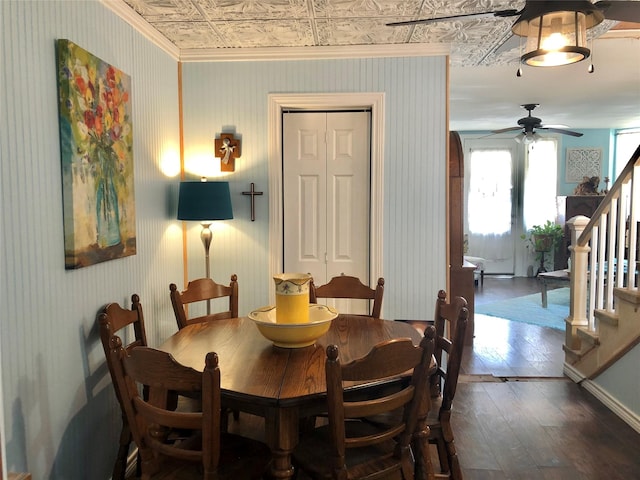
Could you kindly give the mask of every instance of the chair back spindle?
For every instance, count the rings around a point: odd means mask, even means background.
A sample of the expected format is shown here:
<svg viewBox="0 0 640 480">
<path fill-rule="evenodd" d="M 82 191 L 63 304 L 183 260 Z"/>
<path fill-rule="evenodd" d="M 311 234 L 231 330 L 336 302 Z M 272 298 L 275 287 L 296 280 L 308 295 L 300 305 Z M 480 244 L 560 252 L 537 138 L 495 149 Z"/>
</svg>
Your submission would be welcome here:
<svg viewBox="0 0 640 480">
<path fill-rule="evenodd" d="M 371 309 L 370 316 L 374 318 L 380 318 L 384 288 L 384 278 L 379 278 L 375 289 L 371 288 L 366 285 L 357 277 L 345 275 L 341 275 L 332 278 L 327 284 L 320 286 L 316 286 L 312 279 L 310 287 L 310 303 L 318 303 L 318 298 L 343 299 L 359 299 L 373 301 Z"/>
<path fill-rule="evenodd" d="M 270 459 L 270 451 L 267 446 L 254 440 L 221 432 L 221 406 L 220 373 L 216 352 L 209 352 L 204 359 L 204 371 L 200 372 L 180 364 L 168 353 L 148 347 L 137 347 L 127 352 L 122 346 L 121 338 L 115 335 L 110 338 L 110 355 L 119 389 L 123 394 L 123 404 L 139 454 L 142 480 L 178 478 L 185 480 L 198 479 L 233 479 L 238 478 L 261 479 Z M 200 411 L 180 411 L 167 404 L 169 393 L 175 391 L 196 394 L 202 398 L 202 407 Z M 140 390 L 146 388 L 149 392 L 147 399 L 139 394 Z M 231 447 L 232 453 L 221 453 Z M 223 463 L 221 459 L 229 459 L 233 461 Z"/>
<path fill-rule="evenodd" d="M 209 278 L 202 278 L 190 281 L 184 291 L 180 292 L 176 284 L 170 284 L 170 296 L 178 328 L 181 329 L 190 324 L 208 321 L 238 317 L 238 288 L 237 275 L 233 274 L 229 285 L 218 284 Z M 229 297 L 229 303 L 228 310 L 214 313 L 209 312 L 205 315 L 188 317 L 187 310 L 187 306 L 209 301 L 224 297 Z"/>
<path fill-rule="evenodd" d="M 435 342 L 435 330 L 433 326 L 429 326 L 419 346 L 414 346 L 410 339 L 405 338 L 386 341 L 374 346 L 367 355 L 345 364 L 340 363 L 340 353 L 337 345 L 329 345 L 326 350 L 325 370 L 327 387 L 328 425 L 316 428 L 303 437 L 293 454 L 296 464 L 313 478 L 356 479 L 393 477 L 405 480 L 414 480 L 414 469 L 411 442 L 415 435 L 421 410 L 429 402 L 428 387 L 428 378 Z M 378 424 L 368 421 L 368 417 L 383 416 L 399 410 L 403 412 L 388 424 Z M 412 371 L 411 382 L 393 382 L 408 371 Z"/>
</svg>

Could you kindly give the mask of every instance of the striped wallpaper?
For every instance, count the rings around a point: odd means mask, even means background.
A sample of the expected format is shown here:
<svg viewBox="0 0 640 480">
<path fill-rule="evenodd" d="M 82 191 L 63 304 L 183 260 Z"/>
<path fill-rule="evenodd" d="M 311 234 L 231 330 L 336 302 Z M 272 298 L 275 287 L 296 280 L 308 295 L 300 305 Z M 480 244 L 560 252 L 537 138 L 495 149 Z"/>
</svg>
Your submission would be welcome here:
<svg viewBox="0 0 640 480">
<path fill-rule="evenodd" d="M 2 68 L 0 72 L 0 197 L 3 203 L 0 237 L 3 314 L 0 318 L 4 466 L 10 470 L 31 472 L 34 479 L 108 479 L 111 471 L 121 418 L 106 367 L 95 323 L 96 312 L 107 302 L 114 301 L 129 307 L 131 293 L 140 294 L 151 345 L 157 345 L 176 330 L 167 290 L 170 282 L 184 285 L 181 224 L 175 220 L 179 165 L 178 63 L 96 0 L 68 1 L 0 1 Z M 323 92 L 385 92 L 382 273 L 387 281 L 383 309 L 387 318 L 427 317 L 432 311 L 435 292 L 445 286 L 445 218 L 446 58 L 440 57 L 294 61 L 183 64 L 185 167 L 190 175 L 216 177 L 213 143 L 216 134 L 232 130 L 242 137 L 242 154 L 235 172 L 225 178 L 230 181 L 235 219 L 215 224 L 211 255 L 212 276 L 219 282 L 227 282 L 231 273 L 239 274 L 241 314 L 267 302 L 272 283 L 269 270 L 268 179 L 267 98 L 270 93 Z M 54 42 L 58 38 L 67 38 L 132 76 L 137 246 L 137 255 L 72 271 L 64 270 L 62 211 Z M 187 224 L 188 278 L 204 275 L 204 260 L 198 225 Z M 264 196 L 256 198 L 256 222 L 250 220 L 249 199 L 241 194 L 253 181 Z"/>
<path fill-rule="evenodd" d="M 120 426 L 120 415 L 106 367 L 95 321 L 98 310 L 108 301 L 130 306 L 131 293 L 139 294 L 145 311 L 150 343 L 157 345 L 176 329 L 169 298 L 169 282 L 182 278 L 181 232 L 167 198 L 177 182 L 177 169 L 172 178 L 163 173 L 165 158 L 179 162 L 177 63 L 96 1 L 4 1 L 0 3 L 2 66 L 1 72 L 0 129 L 2 221 L 2 316 L 0 323 L 4 418 L 5 467 L 12 471 L 30 471 L 35 479 L 109 479 Z M 61 178 L 54 40 L 65 37 L 132 76 L 137 255 L 67 272 L 64 267 Z"/>
<path fill-rule="evenodd" d="M 246 314 L 251 309 L 268 303 L 271 286 L 268 255 L 269 195 L 279 194 L 269 191 L 268 138 L 268 95 L 274 93 L 306 93 L 385 92 L 383 192 L 383 275 L 386 281 L 383 311 L 386 318 L 420 318 L 431 314 L 437 289 L 446 288 L 445 235 L 445 166 L 446 107 L 445 60 L 440 57 L 417 57 L 337 60 L 189 63 L 184 65 L 184 116 L 185 160 L 187 169 L 206 152 L 213 163 L 212 140 L 221 132 L 235 131 L 242 139 L 242 157 L 236 160 L 236 171 L 224 178 L 230 182 L 235 219 L 225 223 L 223 232 L 213 238 L 211 258 L 213 277 L 227 280 L 231 273 L 237 273 L 240 285 L 240 312 Z M 189 233 L 189 271 L 204 272 L 198 226 Z M 256 198 L 256 221 L 250 222 L 250 200 L 240 192 L 248 190 L 252 181 L 264 195 Z"/>
</svg>

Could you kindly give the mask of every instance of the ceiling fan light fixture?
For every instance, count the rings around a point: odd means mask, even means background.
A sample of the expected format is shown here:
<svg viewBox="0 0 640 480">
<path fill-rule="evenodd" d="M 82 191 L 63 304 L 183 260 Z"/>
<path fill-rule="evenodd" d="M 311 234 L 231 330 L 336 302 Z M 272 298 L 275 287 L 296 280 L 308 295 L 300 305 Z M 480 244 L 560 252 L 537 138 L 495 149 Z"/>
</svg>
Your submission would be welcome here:
<svg viewBox="0 0 640 480">
<path fill-rule="evenodd" d="M 579 62 L 589 57 L 591 51 L 587 47 L 587 30 L 600 23 L 604 18 L 602 14 L 596 10 L 587 12 L 567 10 L 547 12 L 543 10 L 533 12 L 525 18 L 524 14 L 512 28 L 513 33 L 526 38 L 525 52 L 521 57 L 521 62 L 531 66 L 539 66 L 543 67 L 565 65 Z M 540 2 L 541 6 L 551 2 Z"/>
<path fill-rule="evenodd" d="M 522 143 L 526 145 L 528 145 L 536 142 L 536 141 L 540 139 L 540 137 L 537 133 L 533 132 L 523 132 L 521 133 L 515 137 L 516 142 L 518 143 Z"/>
</svg>

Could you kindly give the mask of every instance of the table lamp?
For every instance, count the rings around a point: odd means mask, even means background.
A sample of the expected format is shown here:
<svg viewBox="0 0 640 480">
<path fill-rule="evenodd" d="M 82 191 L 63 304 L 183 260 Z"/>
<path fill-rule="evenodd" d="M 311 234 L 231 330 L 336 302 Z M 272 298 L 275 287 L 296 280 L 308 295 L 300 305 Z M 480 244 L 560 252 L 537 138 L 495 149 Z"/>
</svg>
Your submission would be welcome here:
<svg viewBox="0 0 640 480">
<path fill-rule="evenodd" d="M 230 195 L 229 182 L 210 182 L 204 181 L 185 181 L 180 183 L 177 220 L 194 221 L 200 221 L 202 226 L 201 237 L 205 251 L 205 261 L 206 277 L 210 279 L 210 268 L 209 251 L 212 238 L 212 233 L 210 229 L 211 223 L 216 220 L 222 220 L 233 219 L 232 205 Z"/>
</svg>

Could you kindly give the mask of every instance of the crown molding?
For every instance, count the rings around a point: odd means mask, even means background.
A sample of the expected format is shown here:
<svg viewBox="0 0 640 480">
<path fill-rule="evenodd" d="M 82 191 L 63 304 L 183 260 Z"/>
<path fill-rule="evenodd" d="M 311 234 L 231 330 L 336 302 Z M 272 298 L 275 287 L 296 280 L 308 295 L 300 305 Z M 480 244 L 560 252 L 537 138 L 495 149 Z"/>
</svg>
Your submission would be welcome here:
<svg viewBox="0 0 640 480">
<path fill-rule="evenodd" d="M 170 56 L 176 61 L 180 61 L 180 50 L 171 42 L 139 15 L 122 0 L 100 0 L 104 5 L 134 28 L 138 32 Z"/>
<path fill-rule="evenodd" d="M 247 61 L 307 60 L 328 59 L 365 58 L 398 57 L 438 56 L 450 55 L 450 45 L 439 44 L 411 43 L 411 44 L 371 45 L 327 46 L 297 47 L 262 47 L 238 49 L 185 49 L 180 52 L 180 61 L 185 62 Z"/>
</svg>

